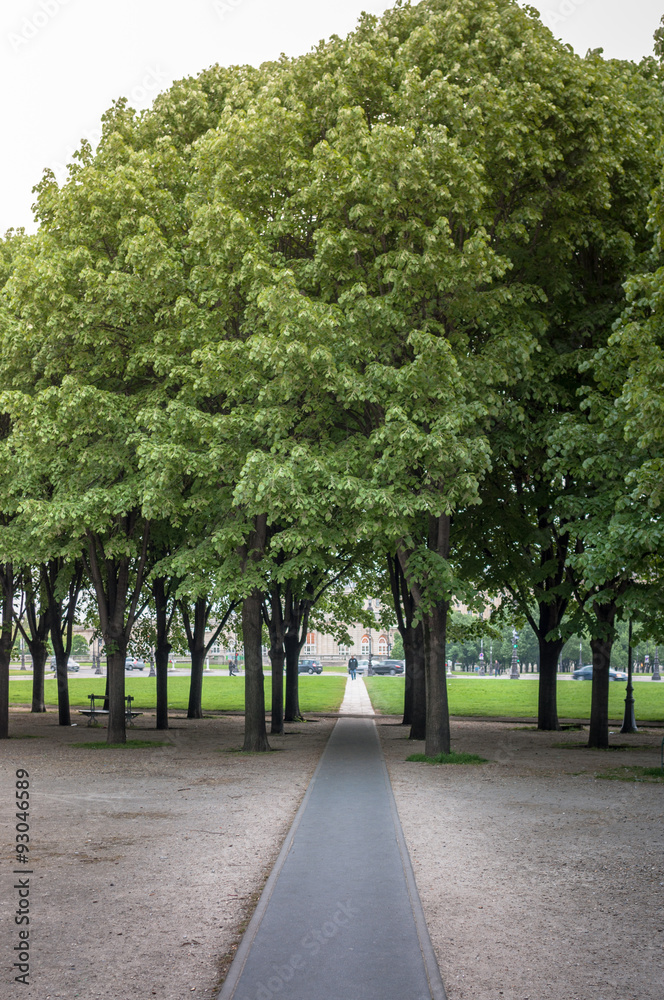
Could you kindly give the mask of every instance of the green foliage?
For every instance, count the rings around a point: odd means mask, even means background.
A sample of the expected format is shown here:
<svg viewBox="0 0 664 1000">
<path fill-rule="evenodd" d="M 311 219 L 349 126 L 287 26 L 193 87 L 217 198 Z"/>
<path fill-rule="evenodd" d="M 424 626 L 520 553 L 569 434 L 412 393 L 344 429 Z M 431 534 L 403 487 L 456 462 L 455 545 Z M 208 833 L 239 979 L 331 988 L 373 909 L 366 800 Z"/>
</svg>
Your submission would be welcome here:
<svg viewBox="0 0 664 1000">
<path fill-rule="evenodd" d="M 404 652 L 403 641 L 400 634 L 397 633 L 395 636 L 391 652 L 391 657 L 397 659 L 403 659 L 405 654 Z"/>
<path fill-rule="evenodd" d="M 79 634 L 74 634 L 72 642 L 71 654 L 73 657 L 80 656 L 90 656 L 90 648 L 85 637 Z"/>
</svg>

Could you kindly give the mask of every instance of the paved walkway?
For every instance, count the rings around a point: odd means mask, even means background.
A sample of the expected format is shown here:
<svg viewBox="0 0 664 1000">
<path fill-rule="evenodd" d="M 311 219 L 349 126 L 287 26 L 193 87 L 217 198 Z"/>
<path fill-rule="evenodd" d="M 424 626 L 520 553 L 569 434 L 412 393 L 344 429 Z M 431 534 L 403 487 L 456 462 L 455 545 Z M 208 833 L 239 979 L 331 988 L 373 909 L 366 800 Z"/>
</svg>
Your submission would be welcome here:
<svg viewBox="0 0 664 1000">
<path fill-rule="evenodd" d="M 218 1000 L 395 1000 L 445 1000 L 445 993 L 428 934 L 374 721 L 366 718 L 345 718 L 338 720 L 234 960 Z M 364 683 L 357 680 L 353 684 L 367 695 Z"/>
<path fill-rule="evenodd" d="M 341 715 L 374 716 L 374 711 L 363 678 L 359 676 L 353 681 L 349 675 L 347 681 L 344 698 L 340 707 L 339 711 Z"/>
</svg>

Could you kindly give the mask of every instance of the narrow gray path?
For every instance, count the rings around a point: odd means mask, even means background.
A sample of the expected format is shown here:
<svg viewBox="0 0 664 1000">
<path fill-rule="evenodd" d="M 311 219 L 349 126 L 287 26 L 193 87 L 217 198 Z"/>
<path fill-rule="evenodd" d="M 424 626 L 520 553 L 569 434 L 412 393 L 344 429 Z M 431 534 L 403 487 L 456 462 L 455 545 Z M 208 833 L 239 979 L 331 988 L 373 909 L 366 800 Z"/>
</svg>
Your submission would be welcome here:
<svg viewBox="0 0 664 1000">
<path fill-rule="evenodd" d="M 219 1000 L 270 1000 L 279 996 L 291 1000 L 445 1000 L 445 994 L 424 919 L 385 764 L 373 720 L 350 718 L 338 720 L 220 993 Z"/>
</svg>

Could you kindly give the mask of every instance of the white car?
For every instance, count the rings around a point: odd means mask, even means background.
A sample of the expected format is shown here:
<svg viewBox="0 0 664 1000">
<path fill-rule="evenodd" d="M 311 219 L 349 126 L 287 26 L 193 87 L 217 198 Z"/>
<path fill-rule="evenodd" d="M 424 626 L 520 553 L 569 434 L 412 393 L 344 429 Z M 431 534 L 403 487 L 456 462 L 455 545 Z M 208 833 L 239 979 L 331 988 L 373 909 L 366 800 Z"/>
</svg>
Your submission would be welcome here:
<svg viewBox="0 0 664 1000">
<path fill-rule="evenodd" d="M 67 670 L 71 672 L 75 672 L 79 671 L 79 663 L 71 657 L 69 657 L 67 665 Z M 51 665 L 51 669 L 56 670 L 56 657 L 52 656 L 50 661 Z"/>
</svg>

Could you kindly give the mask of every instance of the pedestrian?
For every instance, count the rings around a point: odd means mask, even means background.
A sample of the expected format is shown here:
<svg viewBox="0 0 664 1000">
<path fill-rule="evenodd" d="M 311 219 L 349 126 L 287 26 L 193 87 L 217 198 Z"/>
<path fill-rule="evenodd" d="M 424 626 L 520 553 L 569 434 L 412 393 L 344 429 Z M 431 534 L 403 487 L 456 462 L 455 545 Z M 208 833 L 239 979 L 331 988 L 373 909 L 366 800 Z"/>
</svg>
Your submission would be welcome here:
<svg viewBox="0 0 664 1000">
<path fill-rule="evenodd" d="M 349 658 L 348 667 L 348 672 L 352 680 L 356 679 L 356 671 L 358 666 L 358 662 L 355 656 L 353 655 Z"/>
<path fill-rule="evenodd" d="M 228 668 L 229 676 L 233 676 L 235 672 L 234 663 L 234 662 L 233 658 L 229 658 L 228 664 Z"/>
</svg>

